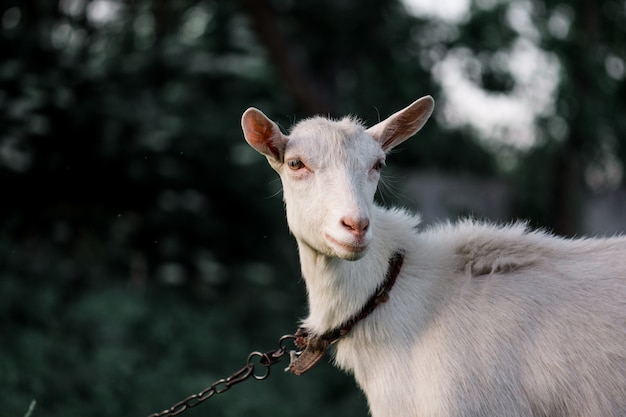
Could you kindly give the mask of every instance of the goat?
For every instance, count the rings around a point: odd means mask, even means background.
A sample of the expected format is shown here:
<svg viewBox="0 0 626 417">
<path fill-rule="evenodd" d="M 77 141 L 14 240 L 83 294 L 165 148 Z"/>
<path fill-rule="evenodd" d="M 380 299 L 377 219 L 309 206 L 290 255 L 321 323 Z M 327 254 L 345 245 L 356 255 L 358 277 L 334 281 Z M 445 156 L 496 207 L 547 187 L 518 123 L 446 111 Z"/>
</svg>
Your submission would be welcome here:
<svg viewBox="0 0 626 417">
<path fill-rule="evenodd" d="M 368 129 L 352 117 L 338 120 L 316 117 L 298 122 L 287 136 L 259 110 L 250 107 L 242 116 L 243 136 L 254 149 L 265 156 L 282 181 L 288 227 L 296 240 L 309 304 L 309 315 L 302 323 L 306 334 L 320 335 L 337 328 L 357 314 L 380 287 L 395 252 L 404 255 L 395 284 L 374 311 L 334 339 L 336 365 L 353 375 L 366 396 L 373 417 L 409 416 L 418 417 L 626 417 L 626 237 L 583 239 L 567 239 L 528 229 L 524 223 L 501 226 L 468 220 L 420 228 L 420 218 L 401 208 L 384 208 L 374 203 L 374 196 L 387 153 L 421 129 L 432 113 L 435 101 L 428 95 Z"/>
</svg>

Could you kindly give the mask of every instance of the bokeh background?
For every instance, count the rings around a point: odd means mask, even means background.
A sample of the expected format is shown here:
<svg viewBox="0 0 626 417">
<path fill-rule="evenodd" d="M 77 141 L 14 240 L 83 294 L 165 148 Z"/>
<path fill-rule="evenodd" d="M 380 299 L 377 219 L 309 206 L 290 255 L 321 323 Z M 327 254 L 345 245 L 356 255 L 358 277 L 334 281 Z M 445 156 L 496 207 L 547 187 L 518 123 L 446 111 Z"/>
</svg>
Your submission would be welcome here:
<svg viewBox="0 0 626 417">
<path fill-rule="evenodd" d="M 144 416 L 162 409 L 242 367 L 250 350 L 273 350 L 280 335 L 294 331 L 306 311 L 305 289 L 300 278 L 296 248 L 285 224 L 279 182 L 263 158 L 245 144 L 239 127 L 240 115 L 249 106 L 259 107 L 286 130 L 297 119 L 315 114 L 335 116 L 354 113 L 370 125 L 428 93 L 437 99 L 435 115 L 419 135 L 390 156 L 379 200 L 384 204 L 401 204 L 422 212 L 426 223 L 469 215 L 504 222 L 519 218 L 561 235 L 612 234 L 626 231 L 626 192 L 623 175 L 626 158 L 626 4 L 625 0 L 131 0 L 2 0 L 0 14 L 0 416 L 23 416 L 34 399 L 37 403 L 32 416 Z M 246 382 L 188 412 L 184 416 L 298 416 L 367 415 L 367 403 L 351 379 L 325 362 L 300 378 L 275 369 L 267 382 Z"/>
</svg>

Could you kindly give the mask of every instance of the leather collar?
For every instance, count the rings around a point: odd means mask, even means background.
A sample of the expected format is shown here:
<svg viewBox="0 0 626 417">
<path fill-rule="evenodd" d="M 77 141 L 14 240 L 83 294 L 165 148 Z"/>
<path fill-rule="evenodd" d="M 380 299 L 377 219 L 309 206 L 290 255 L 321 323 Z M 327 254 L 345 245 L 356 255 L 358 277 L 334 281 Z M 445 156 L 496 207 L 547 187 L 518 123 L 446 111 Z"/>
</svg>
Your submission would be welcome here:
<svg viewBox="0 0 626 417">
<path fill-rule="evenodd" d="M 402 252 L 395 252 L 389 261 L 389 266 L 385 278 L 383 282 L 365 304 L 360 311 L 339 326 L 320 335 L 310 334 L 306 328 L 301 327 L 297 330 L 295 344 L 302 351 L 292 354 L 288 370 L 296 375 L 300 375 L 312 368 L 325 354 L 330 345 L 348 334 L 356 324 L 365 318 L 374 311 L 379 304 L 384 303 L 389 299 L 389 292 L 395 283 L 401 269 L 404 259 Z"/>
</svg>

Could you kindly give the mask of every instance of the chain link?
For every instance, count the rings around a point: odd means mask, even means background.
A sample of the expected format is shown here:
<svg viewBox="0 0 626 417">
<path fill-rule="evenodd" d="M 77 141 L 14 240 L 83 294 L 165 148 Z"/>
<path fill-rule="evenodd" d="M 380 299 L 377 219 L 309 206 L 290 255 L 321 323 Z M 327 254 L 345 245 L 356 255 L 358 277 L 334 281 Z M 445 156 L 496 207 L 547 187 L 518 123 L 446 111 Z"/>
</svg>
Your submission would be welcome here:
<svg viewBox="0 0 626 417">
<path fill-rule="evenodd" d="M 277 364 L 287 352 L 287 348 L 284 344 L 289 340 L 295 340 L 296 336 L 292 335 L 284 335 L 279 340 L 278 349 L 263 353 L 255 351 L 249 354 L 246 365 L 236 372 L 226 378 L 220 379 L 205 389 L 178 402 L 169 408 L 160 412 L 149 415 L 148 417 L 171 417 L 176 416 L 182 413 L 186 410 L 194 407 L 217 394 L 220 394 L 228 390 L 234 385 L 244 381 L 252 377 L 254 380 L 265 380 L 269 375 L 271 366 Z M 254 373 L 257 365 L 263 366 L 264 370 L 259 373 Z"/>
</svg>

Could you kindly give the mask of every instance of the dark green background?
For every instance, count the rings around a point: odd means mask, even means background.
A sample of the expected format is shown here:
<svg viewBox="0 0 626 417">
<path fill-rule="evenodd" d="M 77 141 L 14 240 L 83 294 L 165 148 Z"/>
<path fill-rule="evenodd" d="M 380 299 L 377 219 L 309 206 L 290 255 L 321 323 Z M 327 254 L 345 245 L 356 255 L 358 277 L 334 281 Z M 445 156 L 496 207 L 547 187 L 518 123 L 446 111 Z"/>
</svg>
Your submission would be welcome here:
<svg viewBox="0 0 626 417">
<path fill-rule="evenodd" d="M 120 7 L 114 19 L 100 24 L 87 16 L 100 1 L 4 0 L 0 6 L 0 400 L 0 416 L 23 416 L 32 400 L 38 401 L 33 416 L 143 416 L 164 408 L 242 367 L 250 350 L 273 350 L 280 335 L 294 331 L 306 311 L 305 290 L 300 278 L 295 243 L 287 232 L 277 176 L 244 142 L 238 122 L 246 107 L 257 106 L 285 128 L 303 116 L 356 114 L 370 124 L 426 94 L 439 98 L 441 89 L 418 56 L 433 50 L 439 55 L 462 45 L 484 60 L 511 44 L 518 36 L 506 19 L 510 4 L 505 1 L 486 7 L 475 1 L 467 18 L 459 24 L 409 16 L 398 0 L 234 1 L 169 0 L 109 2 Z M 505 180 L 515 191 L 511 215 L 564 235 L 580 234 L 580 207 L 590 192 L 583 178 L 586 168 L 603 163 L 607 148 L 620 167 L 626 159 L 625 79 L 610 78 L 605 68 L 607 56 L 625 57 L 625 1 L 580 1 L 528 0 L 541 47 L 553 53 L 563 67 L 554 112 L 537 122 L 543 139 L 529 151 L 487 148 L 470 128 L 451 129 L 432 119 L 422 133 L 389 158 L 388 174 L 402 182 L 402 172 L 435 169 L 446 174 Z M 325 362 L 301 378 L 282 373 L 278 365 L 267 382 L 247 382 L 185 414 L 189 416 L 294 416 L 367 415 L 366 401 L 352 380 Z M 512 75 L 486 66 L 477 83 L 486 90 L 507 94 L 516 83 Z M 546 26 L 556 9 L 573 19 L 568 37 L 553 38 Z M 569 126 L 567 138 L 556 140 L 547 128 L 551 117 L 560 116 Z M 502 170 L 496 161 L 498 152 L 510 152 L 518 161 L 514 169 Z M 458 31 L 455 37 L 418 43 L 441 27 Z M 387 202 L 404 201 L 392 194 L 384 196 Z"/>
</svg>

